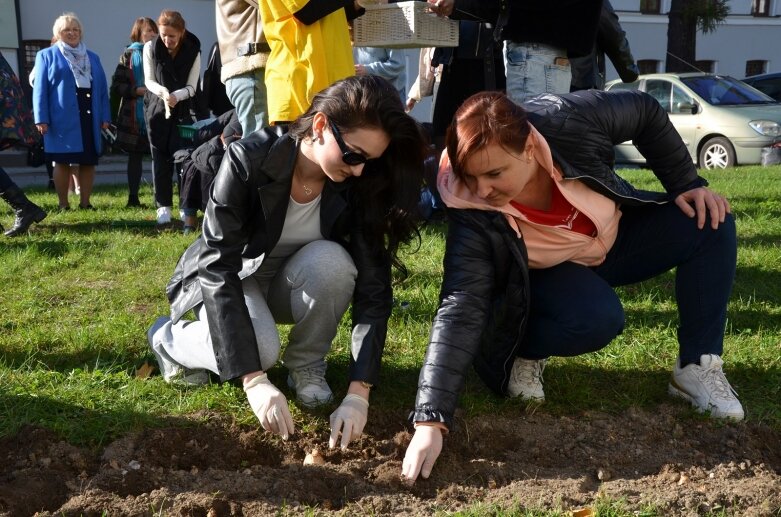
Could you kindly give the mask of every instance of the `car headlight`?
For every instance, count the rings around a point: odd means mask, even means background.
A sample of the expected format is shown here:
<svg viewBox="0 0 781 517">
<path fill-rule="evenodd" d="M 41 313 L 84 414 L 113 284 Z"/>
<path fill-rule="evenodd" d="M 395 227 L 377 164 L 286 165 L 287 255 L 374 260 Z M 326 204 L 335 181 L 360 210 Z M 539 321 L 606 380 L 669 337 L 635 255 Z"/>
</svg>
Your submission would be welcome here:
<svg viewBox="0 0 781 517">
<path fill-rule="evenodd" d="M 781 136 L 781 126 L 777 122 L 766 120 L 755 120 L 749 122 L 749 126 L 760 134 L 764 136 L 768 136 L 773 137 Z"/>
</svg>

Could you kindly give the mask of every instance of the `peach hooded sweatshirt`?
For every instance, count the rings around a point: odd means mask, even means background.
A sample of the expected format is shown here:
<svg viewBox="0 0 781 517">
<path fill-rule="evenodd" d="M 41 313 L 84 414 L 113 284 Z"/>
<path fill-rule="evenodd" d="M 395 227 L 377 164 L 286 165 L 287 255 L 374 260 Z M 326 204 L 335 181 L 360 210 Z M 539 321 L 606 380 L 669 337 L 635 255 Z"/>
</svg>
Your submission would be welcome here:
<svg viewBox="0 0 781 517">
<path fill-rule="evenodd" d="M 443 201 L 449 208 L 490 210 L 502 212 L 511 228 L 525 241 L 529 259 L 529 267 L 533 269 L 543 269 L 568 261 L 588 266 L 600 265 L 616 239 L 621 212 L 616 202 L 592 190 L 577 179 L 564 179 L 560 170 L 553 161 L 549 146 L 543 136 L 532 125 L 529 137 L 534 139 L 534 157 L 554 181 L 555 186 L 569 203 L 592 221 L 596 228 L 596 236 L 585 235 L 563 228 L 544 225 L 532 222 L 509 203 L 501 207 L 493 207 L 472 193 L 461 180 L 453 174 L 446 151 L 442 153 L 437 181 L 438 190 Z"/>
</svg>

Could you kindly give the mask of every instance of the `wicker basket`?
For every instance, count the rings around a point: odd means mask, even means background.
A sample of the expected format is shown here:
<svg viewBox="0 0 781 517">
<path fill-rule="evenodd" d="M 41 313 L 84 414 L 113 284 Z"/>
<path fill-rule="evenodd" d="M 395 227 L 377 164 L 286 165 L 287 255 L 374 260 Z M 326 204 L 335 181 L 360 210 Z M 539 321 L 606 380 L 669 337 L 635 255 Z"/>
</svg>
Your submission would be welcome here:
<svg viewBox="0 0 781 517">
<path fill-rule="evenodd" d="M 354 20 L 353 36 L 355 46 L 394 48 L 453 47 L 458 46 L 458 22 L 441 17 L 429 12 L 427 2 L 419 1 L 406 1 L 397 3 L 366 6 L 366 13 Z"/>
</svg>

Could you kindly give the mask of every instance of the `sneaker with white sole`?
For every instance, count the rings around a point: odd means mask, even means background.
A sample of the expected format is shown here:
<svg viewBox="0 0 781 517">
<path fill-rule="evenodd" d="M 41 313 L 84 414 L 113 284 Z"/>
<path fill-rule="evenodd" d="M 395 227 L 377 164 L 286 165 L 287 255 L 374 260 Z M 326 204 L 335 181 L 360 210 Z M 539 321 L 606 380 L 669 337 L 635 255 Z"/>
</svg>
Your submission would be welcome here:
<svg viewBox="0 0 781 517">
<path fill-rule="evenodd" d="M 543 402 L 545 398 L 543 387 L 543 372 L 547 361 L 546 359 L 536 360 L 532 360 L 516 357 L 510 375 L 507 391 L 510 397 L 521 397 L 521 399 L 531 401 Z"/>
<path fill-rule="evenodd" d="M 700 357 L 700 364 L 692 363 L 680 369 L 680 358 L 676 363 L 668 389 L 669 394 L 689 400 L 698 412 L 710 412 L 711 417 L 732 419 L 738 421 L 744 419 L 744 411 L 736 393 L 728 382 L 722 369 L 723 361 L 717 354 L 705 354 Z"/>
<path fill-rule="evenodd" d="M 307 407 L 313 407 L 329 403 L 333 400 L 333 394 L 325 378 L 326 366 L 305 368 L 295 370 L 290 370 L 287 382 L 289 387 L 295 390 L 297 400 Z"/>
<path fill-rule="evenodd" d="M 201 385 L 209 383 L 209 376 L 207 371 L 202 369 L 189 369 L 175 362 L 164 349 L 162 345 L 162 328 L 170 321 L 170 317 L 159 317 L 149 329 L 147 334 L 150 347 L 154 354 L 157 361 L 160 372 L 166 382 L 171 383 L 175 382 L 190 385 Z"/>
<path fill-rule="evenodd" d="M 164 207 L 166 206 L 157 208 L 157 224 L 160 225 L 170 224 L 172 219 L 171 207 Z"/>
</svg>

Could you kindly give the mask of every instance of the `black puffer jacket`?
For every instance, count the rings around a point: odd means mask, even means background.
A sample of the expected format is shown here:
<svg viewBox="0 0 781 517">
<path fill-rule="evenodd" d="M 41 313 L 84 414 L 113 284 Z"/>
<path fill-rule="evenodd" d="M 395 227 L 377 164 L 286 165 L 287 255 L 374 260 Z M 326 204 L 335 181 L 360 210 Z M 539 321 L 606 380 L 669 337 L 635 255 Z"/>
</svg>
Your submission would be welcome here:
<svg viewBox="0 0 781 517">
<path fill-rule="evenodd" d="M 494 211 L 448 209 L 449 225 L 444 261 L 444 276 L 440 296 L 440 305 L 433 323 L 428 347 L 420 374 L 415 409 L 409 418 L 414 421 L 440 421 L 450 427 L 468 367 L 471 363 L 485 383 L 500 394 L 505 392 L 516 351 L 525 330 L 529 305 L 527 257 L 523 242 L 509 226 L 502 213 Z M 590 90 L 561 95 L 546 94 L 532 99 L 524 105 L 529 115 L 529 120 L 548 142 L 555 162 L 560 166 L 566 181 L 576 179 L 621 204 L 664 203 L 685 191 L 708 183 L 698 175 L 687 149 L 659 103 L 645 93 L 627 91 L 612 93 Z M 664 187 L 665 194 L 638 190 L 615 173 L 613 145 L 628 140 L 633 140 Z"/>
<path fill-rule="evenodd" d="M 176 322 L 190 309 L 203 302 L 206 307 L 213 346 L 221 379 L 229 380 L 273 366 L 261 364 L 255 336 L 241 286 L 241 279 L 251 274 L 261 265 L 264 254 L 273 249 L 281 235 L 286 214 L 298 145 L 294 139 L 277 128 L 265 128 L 229 145 L 213 184 L 203 224 L 203 237 L 195 241 L 181 257 L 166 290 L 171 306 L 171 317 Z M 358 272 L 352 303 L 353 334 L 351 347 L 349 380 L 363 380 L 376 385 L 392 306 L 391 261 L 388 253 L 372 253 L 363 233 L 358 208 L 352 194 L 355 177 L 338 184 L 327 179 L 322 194 L 320 213 L 322 236 L 343 245 L 351 256 Z"/>
</svg>

